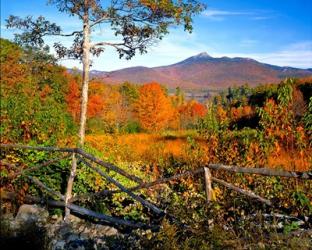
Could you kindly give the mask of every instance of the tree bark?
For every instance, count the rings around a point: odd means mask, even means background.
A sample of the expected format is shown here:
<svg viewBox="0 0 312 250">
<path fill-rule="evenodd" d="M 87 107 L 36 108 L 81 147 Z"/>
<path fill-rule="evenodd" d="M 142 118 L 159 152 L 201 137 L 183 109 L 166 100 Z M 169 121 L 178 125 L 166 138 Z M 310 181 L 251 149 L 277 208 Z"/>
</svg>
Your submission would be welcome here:
<svg viewBox="0 0 312 250">
<path fill-rule="evenodd" d="M 88 10 L 89 12 L 89 7 L 88 0 L 85 0 L 85 11 L 83 17 L 83 55 L 82 59 L 83 65 L 83 81 L 82 86 L 81 107 L 80 121 L 79 140 L 80 146 L 84 145 L 85 138 L 85 134 L 87 115 L 88 93 L 89 81 L 90 59 L 90 32 L 89 15 Z"/>
<path fill-rule="evenodd" d="M 70 209 L 68 208 L 69 202 L 72 196 L 72 190 L 74 182 L 74 179 L 76 175 L 77 163 L 76 157 L 74 152 L 72 155 L 72 166 L 69 178 L 68 180 L 66 193 L 65 198 L 65 215 L 64 219 L 66 222 L 70 214 Z"/>
<path fill-rule="evenodd" d="M 204 167 L 205 186 L 206 197 L 207 199 L 207 205 L 212 199 L 212 191 L 213 193 L 212 186 L 212 180 L 211 182 L 212 177 L 211 173 L 209 169 L 210 168 Z"/>
</svg>

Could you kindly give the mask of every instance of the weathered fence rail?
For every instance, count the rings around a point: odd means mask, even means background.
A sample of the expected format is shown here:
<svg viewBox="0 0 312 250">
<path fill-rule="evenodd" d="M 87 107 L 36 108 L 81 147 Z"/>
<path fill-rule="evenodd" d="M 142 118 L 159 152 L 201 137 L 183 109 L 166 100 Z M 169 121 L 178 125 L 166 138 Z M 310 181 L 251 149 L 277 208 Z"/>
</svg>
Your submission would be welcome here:
<svg viewBox="0 0 312 250">
<path fill-rule="evenodd" d="M 79 148 L 68 148 L 46 147 L 39 147 L 23 145 L 15 144 L 0 144 L 0 148 L 23 149 L 27 149 L 31 150 L 59 152 L 75 153 L 79 154 L 87 159 L 92 161 L 108 169 L 116 172 L 126 177 L 139 183 L 143 183 L 141 179 L 135 176 L 129 174 L 123 170 L 114 165 L 110 163 L 105 162 L 87 153 Z M 280 170 L 272 169 L 268 168 L 246 167 L 231 166 L 222 164 L 209 164 L 205 167 L 216 170 L 223 170 L 236 173 L 255 174 L 269 176 L 275 176 L 295 178 L 302 179 L 312 179 L 312 172 L 300 172 Z M 199 170 L 203 172 L 203 169 Z M 197 173 L 196 171 L 193 172 Z"/>
<path fill-rule="evenodd" d="M 62 156 L 45 162 L 19 171 L 9 177 L 14 178 L 24 174 L 30 180 L 41 189 L 45 191 L 52 197 L 57 197 L 61 201 L 51 200 L 48 202 L 53 205 L 61 206 L 65 208 L 65 221 L 71 211 L 79 214 L 93 217 L 113 224 L 131 227 L 135 228 L 140 227 L 147 227 L 141 223 L 136 223 L 126 220 L 121 219 L 98 213 L 83 207 L 73 204 L 74 202 L 96 196 L 103 196 L 119 192 L 124 192 L 132 198 L 154 213 L 163 217 L 166 213 L 155 205 L 133 192 L 143 189 L 147 189 L 154 186 L 170 182 L 179 179 L 200 174 L 204 174 L 205 182 L 205 189 L 207 197 L 207 202 L 210 202 L 212 198 L 212 182 L 215 182 L 244 195 L 257 200 L 271 207 L 273 203 L 269 200 L 261 197 L 249 190 L 245 190 L 212 176 L 210 170 L 220 170 L 234 173 L 253 174 L 268 176 L 276 176 L 308 180 L 312 179 L 312 172 L 294 172 L 265 168 L 258 168 L 231 166 L 220 164 L 209 164 L 201 168 L 177 174 L 173 176 L 156 180 L 148 183 L 144 182 L 139 178 L 110 163 L 101 160 L 87 153 L 79 148 L 38 147 L 33 146 L 10 144 L 0 144 L 0 149 L 17 149 L 56 152 L 66 153 Z M 38 169 L 49 165 L 64 159 L 69 159 L 71 154 L 71 167 L 65 195 L 53 190 L 40 181 L 35 177 L 30 176 L 31 172 Z M 102 190 L 98 192 L 72 196 L 72 190 L 77 169 L 81 163 L 90 168 L 118 188 L 117 190 Z M 124 186 L 101 169 L 103 166 L 106 170 L 113 171 L 137 183 L 134 187 L 128 188 Z M 28 199 L 34 201 L 40 201 L 41 198 L 28 196 Z M 14 166 L 12 163 L 5 162 L 1 161 L 1 165 Z M 151 227 L 155 227 L 155 225 L 148 225 Z"/>
</svg>

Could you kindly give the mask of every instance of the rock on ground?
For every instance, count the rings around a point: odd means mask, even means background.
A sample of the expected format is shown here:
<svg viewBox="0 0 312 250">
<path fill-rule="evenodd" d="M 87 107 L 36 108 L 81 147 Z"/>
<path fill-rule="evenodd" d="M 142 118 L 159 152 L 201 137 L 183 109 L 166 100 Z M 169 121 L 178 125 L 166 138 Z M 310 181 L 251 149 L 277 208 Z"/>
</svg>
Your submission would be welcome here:
<svg viewBox="0 0 312 250">
<path fill-rule="evenodd" d="M 37 249 L 51 249 L 55 250 L 70 249 L 135 249 L 141 248 L 135 243 L 135 239 L 131 236 L 122 234 L 114 227 L 98 224 L 94 224 L 79 218 L 73 215 L 70 215 L 69 220 L 65 222 L 61 216 L 49 216 L 48 210 L 36 205 L 25 205 L 20 206 L 18 213 L 15 217 L 7 217 L 6 219 L 1 221 L 1 229 L 4 225 L 6 231 L 5 233 L 1 232 L 0 241 L 1 249 L 28 249 L 29 247 L 34 250 Z"/>
</svg>

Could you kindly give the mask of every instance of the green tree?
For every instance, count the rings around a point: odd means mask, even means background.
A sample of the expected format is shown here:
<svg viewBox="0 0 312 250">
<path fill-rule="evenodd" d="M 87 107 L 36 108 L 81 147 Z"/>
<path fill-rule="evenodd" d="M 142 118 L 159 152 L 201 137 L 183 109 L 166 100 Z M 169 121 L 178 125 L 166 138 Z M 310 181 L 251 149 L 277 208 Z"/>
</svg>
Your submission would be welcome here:
<svg viewBox="0 0 312 250">
<path fill-rule="evenodd" d="M 1 62 L 1 90 L 0 97 L 1 101 L 0 132 L 2 142 L 25 142 L 34 141 L 38 143 L 45 143 L 54 144 L 59 139 L 70 133 L 73 125 L 68 113 L 66 111 L 65 94 L 67 86 L 67 80 L 64 75 L 65 68 L 51 64 L 49 60 L 45 64 L 42 55 L 36 55 L 37 51 L 33 50 L 30 51 L 24 50 L 15 44 L 7 40 L 1 39 L 1 54 L 0 58 Z M 42 72 L 39 74 L 32 74 L 32 70 L 38 70 L 39 66 Z M 32 65 L 28 62 L 32 60 Z"/>
<path fill-rule="evenodd" d="M 135 103 L 139 96 L 139 87 L 136 85 L 132 84 L 128 82 L 124 82 L 120 87 L 119 90 L 124 100 L 127 105 L 131 105 L 134 103 Z"/>
<path fill-rule="evenodd" d="M 177 87 L 175 92 L 175 96 L 174 105 L 176 107 L 178 107 L 184 104 L 185 100 L 185 95 L 183 91 L 180 87 Z"/>
</svg>

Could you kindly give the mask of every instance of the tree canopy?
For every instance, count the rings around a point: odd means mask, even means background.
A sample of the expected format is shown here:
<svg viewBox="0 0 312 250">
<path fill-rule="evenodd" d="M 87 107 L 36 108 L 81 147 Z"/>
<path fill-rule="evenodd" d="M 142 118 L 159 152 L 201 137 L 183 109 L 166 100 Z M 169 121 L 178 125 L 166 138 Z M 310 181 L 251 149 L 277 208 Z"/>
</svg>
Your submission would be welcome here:
<svg viewBox="0 0 312 250">
<path fill-rule="evenodd" d="M 160 0 L 114 0 L 109 3 L 105 1 L 95 0 L 49 0 L 48 3 L 56 6 L 60 12 L 65 12 L 71 16 L 75 16 L 84 21 L 88 20 L 91 31 L 101 24 L 108 24 L 113 31 L 115 36 L 119 39 L 118 42 L 100 41 L 94 41 L 90 46 L 90 50 L 94 55 L 98 55 L 103 52 L 105 47 L 110 46 L 114 47 L 119 54 L 120 58 L 124 57 L 128 59 L 132 58 L 137 52 L 144 53 L 147 51 L 147 47 L 152 44 L 158 39 L 162 39 L 168 32 L 169 27 L 176 25 L 182 25 L 186 31 L 192 32 L 192 16 L 203 10 L 204 6 L 195 0 L 180 1 Z M 69 49 L 57 41 L 53 45 L 59 57 L 66 57 L 76 59 L 82 59 L 83 53 L 83 45 L 84 37 L 83 35 L 84 27 L 82 26 L 81 30 L 75 30 L 70 33 L 64 33 L 62 27 L 48 20 L 44 16 L 40 16 L 35 20 L 31 15 L 24 18 L 11 15 L 7 20 L 7 28 L 15 28 L 20 29 L 24 32 L 15 35 L 15 41 L 24 45 L 44 47 L 44 36 L 74 36 L 73 43 Z"/>
</svg>

